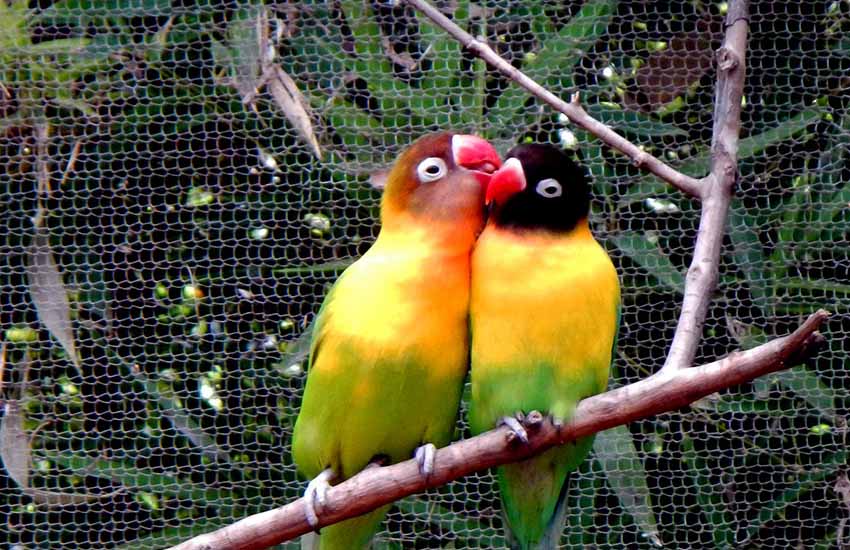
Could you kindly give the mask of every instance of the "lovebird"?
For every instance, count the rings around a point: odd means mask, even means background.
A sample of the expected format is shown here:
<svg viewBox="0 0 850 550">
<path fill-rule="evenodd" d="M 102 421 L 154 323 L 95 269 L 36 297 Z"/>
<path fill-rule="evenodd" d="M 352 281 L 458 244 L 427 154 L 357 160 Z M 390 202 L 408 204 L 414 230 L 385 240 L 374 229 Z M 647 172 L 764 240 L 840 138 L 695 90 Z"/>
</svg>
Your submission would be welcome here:
<svg viewBox="0 0 850 550">
<path fill-rule="evenodd" d="M 329 483 L 346 479 L 372 464 L 396 463 L 416 456 L 423 476 L 432 472 L 435 448 L 449 443 L 455 426 L 462 390 L 469 364 L 469 334 L 468 321 L 471 250 L 484 225 L 486 187 L 493 172 L 501 165 L 500 157 L 489 141 L 470 135 L 439 133 L 421 137 L 400 155 L 387 176 L 380 212 L 381 228 L 375 243 L 362 257 L 346 269 L 328 293 L 318 314 L 313 331 L 305 391 L 292 440 L 293 458 L 300 472 L 311 480 L 305 494 L 308 505 L 308 520 L 315 529 Z M 304 538 L 301 545 L 324 550 L 366 548 L 390 506 L 321 529 L 320 534 Z"/>
<path fill-rule="evenodd" d="M 579 400 L 606 390 L 619 322 L 620 298 L 618 275 L 608 255 L 593 237 L 588 224 L 590 189 L 584 170 L 559 148 L 540 144 L 522 144 L 508 151 L 503 166 L 492 177 L 485 197 L 490 206 L 490 216 L 473 252 L 470 315 L 472 339 L 470 425 L 476 435 L 506 423 L 522 441 L 528 437 L 521 422 L 532 410 L 549 416 L 555 424 L 569 422 Z M 496 468 L 508 541 L 514 549 L 556 549 L 563 529 L 569 473 L 577 468 L 589 452 L 594 437 L 586 437 L 518 463 Z"/>
</svg>

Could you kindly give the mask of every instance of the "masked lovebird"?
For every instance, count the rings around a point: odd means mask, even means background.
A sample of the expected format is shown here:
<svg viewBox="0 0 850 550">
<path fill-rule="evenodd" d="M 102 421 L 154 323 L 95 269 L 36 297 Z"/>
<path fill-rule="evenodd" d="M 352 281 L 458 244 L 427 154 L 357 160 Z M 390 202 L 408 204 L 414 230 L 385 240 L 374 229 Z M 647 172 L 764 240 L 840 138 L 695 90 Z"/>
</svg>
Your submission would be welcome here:
<svg viewBox="0 0 850 550">
<path fill-rule="evenodd" d="M 620 293 L 617 273 L 608 255 L 592 236 L 588 223 L 590 189 L 583 170 L 562 151 L 549 145 L 525 144 L 509 150 L 503 167 L 492 176 L 485 199 L 491 204 L 490 217 L 473 253 L 470 317 L 472 339 L 471 358 L 472 397 L 470 419 L 473 433 L 486 431 L 501 423 L 507 424 L 524 440 L 526 431 L 517 420 L 534 410 L 550 416 L 555 424 L 569 421 L 580 399 L 605 391 L 619 322 Z M 528 460 L 496 469 L 509 541 L 514 549 L 556 549 L 564 524 L 568 474 L 579 466 L 591 448 L 592 436 L 548 451 Z"/>
<path fill-rule="evenodd" d="M 293 457 L 301 473 L 312 479 L 306 493 L 309 522 L 316 527 L 329 482 L 344 480 L 375 462 L 394 463 L 416 456 L 424 476 L 433 468 L 434 447 L 446 445 L 451 440 L 469 360 L 468 318 L 471 250 L 484 224 L 484 193 L 491 174 L 502 164 L 496 151 L 486 140 L 470 135 L 439 133 L 422 137 L 402 153 L 388 174 L 381 205 L 381 230 L 374 245 L 342 274 L 325 299 L 315 322 L 305 392 L 293 436 Z M 366 547 L 389 507 L 327 527 L 305 544 L 322 549 L 357 549 Z"/>
</svg>

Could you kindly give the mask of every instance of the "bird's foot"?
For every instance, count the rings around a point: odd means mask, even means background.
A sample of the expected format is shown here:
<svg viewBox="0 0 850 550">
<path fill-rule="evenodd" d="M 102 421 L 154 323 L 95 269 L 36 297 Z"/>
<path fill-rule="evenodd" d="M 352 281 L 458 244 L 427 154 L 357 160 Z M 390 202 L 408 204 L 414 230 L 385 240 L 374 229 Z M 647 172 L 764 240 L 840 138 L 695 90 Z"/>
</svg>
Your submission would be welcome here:
<svg viewBox="0 0 850 550">
<path fill-rule="evenodd" d="M 524 419 L 522 413 L 516 413 L 516 416 L 506 416 L 501 418 L 497 424 L 497 426 L 507 426 L 510 430 L 507 440 L 512 441 L 517 439 L 526 445 L 528 442 L 528 435 L 526 430 L 521 423 Z"/>
<path fill-rule="evenodd" d="M 330 487 L 329 481 L 334 478 L 334 473 L 331 468 L 327 468 L 309 482 L 304 494 L 306 509 L 306 514 L 308 523 L 314 530 L 318 530 L 319 519 L 318 512 L 325 506 L 327 499 L 327 492 Z"/>
<path fill-rule="evenodd" d="M 532 431 L 539 429 L 543 422 L 545 417 L 540 411 L 534 410 L 526 414 L 523 424 L 527 430 Z"/>
<path fill-rule="evenodd" d="M 565 421 L 564 419 L 549 415 L 548 417 L 553 427 L 555 428 L 556 432 L 560 433 L 565 425 Z"/>
<path fill-rule="evenodd" d="M 390 462 L 389 456 L 385 455 L 376 455 L 366 466 L 363 470 L 371 469 L 376 467 L 380 467 L 387 466 Z"/>
<path fill-rule="evenodd" d="M 434 468 L 436 448 L 432 443 L 426 443 L 415 450 L 414 458 L 415 458 L 419 466 L 420 473 L 425 477 L 427 477 L 433 474 Z"/>
</svg>

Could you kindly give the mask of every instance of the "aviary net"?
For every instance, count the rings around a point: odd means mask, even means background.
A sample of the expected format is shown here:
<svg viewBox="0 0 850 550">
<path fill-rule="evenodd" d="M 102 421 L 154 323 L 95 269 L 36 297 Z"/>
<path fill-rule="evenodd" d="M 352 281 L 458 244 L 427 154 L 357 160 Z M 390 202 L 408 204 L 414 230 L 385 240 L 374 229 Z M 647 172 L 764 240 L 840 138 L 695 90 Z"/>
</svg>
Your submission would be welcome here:
<svg viewBox="0 0 850 550">
<path fill-rule="evenodd" d="M 0 538 L 5 549 L 163 548 L 300 497 L 306 485 L 293 468 L 289 445 L 304 383 L 309 327 L 330 284 L 375 240 L 380 192 L 369 183 L 413 139 L 432 130 L 453 129 L 487 136 L 502 152 L 522 141 L 552 142 L 572 152 L 594 175 L 592 229 L 615 261 L 623 287 L 623 317 L 611 386 L 646 378 L 662 365 L 673 333 L 697 228 L 699 204 L 643 172 L 502 77 L 413 10 L 397 1 L 270 2 L 226 0 L 0 0 L 0 283 L 2 287 L 0 371 L 4 409 L 0 431 Z M 846 462 L 850 284 L 850 39 L 850 1 L 752 1 L 738 187 L 722 255 L 721 274 L 696 360 L 700 364 L 786 333 L 819 306 L 835 312 L 824 331 L 830 347 L 814 361 L 701 400 L 692 406 L 600 434 L 593 452 L 572 482 L 563 548 L 844 548 L 850 501 Z M 453 0 L 434 2 L 444 13 L 563 99 L 580 90 L 585 109 L 651 153 L 696 178 L 708 173 L 717 50 L 727 2 L 691 0 Z M 484 472 L 395 504 L 374 544 L 380 548 L 504 548 L 499 500 L 490 474 Z M 469 436 L 463 407 L 456 436 Z"/>
</svg>

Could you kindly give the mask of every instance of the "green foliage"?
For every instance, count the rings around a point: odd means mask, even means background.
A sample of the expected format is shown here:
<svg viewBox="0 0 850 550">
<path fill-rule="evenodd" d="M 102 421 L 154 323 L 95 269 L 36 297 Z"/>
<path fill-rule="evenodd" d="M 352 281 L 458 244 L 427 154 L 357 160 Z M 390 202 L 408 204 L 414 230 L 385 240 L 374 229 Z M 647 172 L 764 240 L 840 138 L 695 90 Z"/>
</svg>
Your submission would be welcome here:
<svg viewBox="0 0 850 550">
<path fill-rule="evenodd" d="M 9 297 L 2 309 L 4 399 L 18 411 L 3 418 L 2 436 L 22 443 L 3 458 L 8 488 L 0 498 L 11 519 L 0 527 L 3 539 L 27 547 L 102 547 L 91 526 L 121 521 L 107 544 L 124 549 L 162 547 L 294 499 L 303 489 L 287 450 L 303 384 L 310 321 L 328 284 L 374 240 L 378 193 L 366 183 L 418 135 L 441 129 L 477 132 L 495 141 L 501 151 L 524 139 L 559 143 L 573 151 L 595 177 L 594 230 L 617 261 L 625 297 L 615 384 L 631 382 L 660 366 L 674 324 L 697 227 L 698 205 L 644 174 L 489 69 L 443 32 L 405 7 L 354 0 L 284 4 L 111 0 L 107 2 L 64 0 L 42 8 L 20 0 L 0 1 L 0 180 L 9 266 L 0 275 Z M 690 408 L 599 435 L 594 455 L 574 477 L 565 538 L 573 547 L 773 548 L 787 542 L 776 533 L 798 533 L 799 547 L 828 547 L 841 537 L 839 511 L 804 512 L 830 499 L 845 460 L 847 315 L 836 315 L 826 331 L 833 345 L 825 357 L 701 401 Z M 708 317 L 698 360 L 707 361 L 785 333 L 818 306 L 842 312 L 850 305 L 848 228 L 850 220 L 850 117 L 841 77 L 850 69 L 847 3 L 816 1 L 794 6 L 792 16 L 771 12 L 779 3 L 761 2 L 753 26 L 738 188 L 724 245 L 720 285 Z M 687 174 L 700 178 L 709 172 L 713 77 L 710 64 L 719 14 L 710 2 L 460 1 L 442 4 L 452 19 L 563 98 L 578 90 L 588 112 Z M 498 500 L 488 473 L 397 503 L 379 546 L 503 547 Z"/>
</svg>

